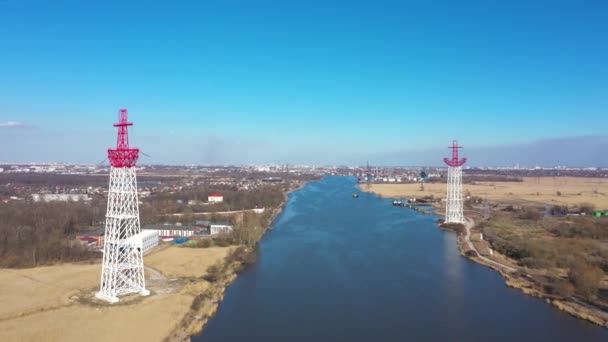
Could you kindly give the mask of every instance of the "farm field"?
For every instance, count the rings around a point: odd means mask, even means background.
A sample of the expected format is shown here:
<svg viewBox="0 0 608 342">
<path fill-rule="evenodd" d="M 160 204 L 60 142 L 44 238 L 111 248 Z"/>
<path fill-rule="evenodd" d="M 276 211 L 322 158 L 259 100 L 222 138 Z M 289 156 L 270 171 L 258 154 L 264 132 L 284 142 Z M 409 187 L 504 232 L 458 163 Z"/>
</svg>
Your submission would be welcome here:
<svg viewBox="0 0 608 342">
<path fill-rule="evenodd" d="M 591 203 L 598 209 L 608 209 L 608 179 L 602 178 L 552 177 L 525 177 L 522 182 L 478 182 L 474 184 L 463 184 L 464 193 L 471 196 L 477 196 L 489 200 L 504 203 L 524 204 L 528 203 L 566 205 L 572 206 L 584 203 Z M 388 198 L 404 198 L 432 196 L 442 198 L 446 196 L 446 183 L 434 183 L 424 184 L 424 191 L 420 191 L 420 184 L 414 183 L 412 184 L 370 184 L 369 191 Z M 367 185 L 359 185 L 362 190 L 367 191 Z"/>
</svg>

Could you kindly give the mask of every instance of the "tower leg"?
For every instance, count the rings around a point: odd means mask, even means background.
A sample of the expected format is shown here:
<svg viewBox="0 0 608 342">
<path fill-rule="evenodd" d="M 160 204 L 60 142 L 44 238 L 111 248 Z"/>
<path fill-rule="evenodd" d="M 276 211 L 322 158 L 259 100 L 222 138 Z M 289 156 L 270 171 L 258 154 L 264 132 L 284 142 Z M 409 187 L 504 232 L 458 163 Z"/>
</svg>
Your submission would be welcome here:
<svg viewBox="0 0 608 342">
<path fill-rule="evenodd" d="M 106 217 L 105 235 L 100 290 L 96 295 L 97 298 L 113 303 L 118 302 L 119 296 L 136 293 L 146 296 L 151 294 L 145 287 L 143 256 L 141 241 L 137 241 L 136 235 L 140 233 L 139 211 L 138 207 L 136 177 L 134 167 L 126 167 L 118 168 L 112 167 L 110 174 L 110 183 L 108 195 L 108 205 Z"/>
<path fill-rule="evenodd" d="M 445 223 L 464 223 L 463 206 L 462 181 L 462 169 L 459 165 L 458 167 L 450 166 L 448 169 L 447 190 L 446 203 L 446 214 Z"/>
</svg>

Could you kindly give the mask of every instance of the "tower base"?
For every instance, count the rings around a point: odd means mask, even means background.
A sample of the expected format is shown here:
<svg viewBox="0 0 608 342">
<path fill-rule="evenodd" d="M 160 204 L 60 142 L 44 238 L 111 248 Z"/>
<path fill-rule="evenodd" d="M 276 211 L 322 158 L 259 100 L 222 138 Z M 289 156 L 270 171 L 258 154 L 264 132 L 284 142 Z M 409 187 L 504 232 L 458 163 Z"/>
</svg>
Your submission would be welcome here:
<svg viewBox="0 0 608 342">
<path fill-rule="evenodd" d="M 119 300 L 119 298 L 114 296 L 109 296 L 100 292 L 97 292 L 95 295 L 96 298 L 107 301 L 108 302 L 111 304 L 117 303 Z"/>
<path fill-rule="evenodd" d="M 115 296 L 110 296 L 100 292 L 97 292 L 95 295 L 96 298 L 106 301 L 112 304 L 119 302 L 119 298 Z M 142 296 L 148 296 L 150 295 L 150 291 L 146 289 L 142 290 L 138 293 L 138 294 Z"/>
</svg>

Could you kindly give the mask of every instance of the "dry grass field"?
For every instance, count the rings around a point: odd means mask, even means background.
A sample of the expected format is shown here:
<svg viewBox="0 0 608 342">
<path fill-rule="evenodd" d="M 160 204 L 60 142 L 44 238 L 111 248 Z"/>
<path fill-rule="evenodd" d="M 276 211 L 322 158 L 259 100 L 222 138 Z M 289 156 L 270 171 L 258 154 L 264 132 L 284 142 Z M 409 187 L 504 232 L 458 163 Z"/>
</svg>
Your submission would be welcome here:
<svg viewBox="0 0 608 342">
<path fill-rule="evenodd" d="M 68 305 L 72 296 L 81 294 L 82 291 L 92 290 L 100 281 L 100 264 L 86 265 L 67 264 L 63 265 L 18 270 L 0 269 L 0 322 L 8 318 L 52 308 Z"/>
<path fill-rule="evenodd" d="M 494 201 L 505 203 L 534 203 L 568 205 L 572 206 L 587 203 L 594 204 L 597 209 L 608 209 L 608 179 L 600 178 L 553 177 L 530 177 L 521 182 L 479 182 L 475 184 L 463 184 L 465 193 Z M 370 191 L 383 197 L 398 198 L 422 197 L 431 195 L 441 198 L 445 198 L 446 184 L 424 184 L 424 191 L 420 191 L 420 184 L 370 184 Z M 362 184 L 361 189 L 367 191 L 366 186 Z"/>
<path fill-rule="evenodd" d="M 152 293 L 149 297 L 144 298 L 136 296 L 130 300 L 124 300 L 112 306 L 92 299 L 99 282 L 100 264 L 90 265 L 69 264 L 18 270 L 0 269 L 0 341 L 161 341 L 176 327 L 189 310 L 194 296 L 204 290 L 207 285 L 204 281 L 194 284 L 186 284 L 179 277 L 200 277 L 209 265 L 222 261 L 229 252 L 230 247 L 222 248 L 196 249 L 171 247 L 154 253 L 144 258 L 144 263 L 161 272 L 146 271 L 148 285 Z"/>
<path fill-rule="evenodd" d="M 215 263 L 219 260 L 223 260 L 234 247 L 211 247 L 209 248 L 170 248 L 158 253 L 147 256 L 145 260 L 146 265 L 151 266 L 163 273 L 166 276 L 171 278 L 176 277 L 202 277 L 206 272 L 207 268 Z"/>
</svg>

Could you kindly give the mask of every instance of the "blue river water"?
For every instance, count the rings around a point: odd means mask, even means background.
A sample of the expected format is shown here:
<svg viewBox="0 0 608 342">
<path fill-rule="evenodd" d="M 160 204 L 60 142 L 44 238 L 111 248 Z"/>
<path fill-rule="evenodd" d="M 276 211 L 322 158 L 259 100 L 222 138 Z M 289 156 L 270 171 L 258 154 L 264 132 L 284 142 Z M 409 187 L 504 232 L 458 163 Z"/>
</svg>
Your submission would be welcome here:
<svg viewBox="0 0 608 342">
<path fill-rule="evenodd" d="M 256 264 L 244 271 L 228 289 L 216 315 L 205 328 L 202 334 L 192 338 L 196 342 L 295 341 L 492 341 L 608 341 L 608 330 L 574 318 L 537 299 L 507 287 L 503 278 L 496 272 L 460 256 L 453 233 L 440 231 L 432 218 L 405 208 L 393 207 L 390 200 L 362 192 L 357 200 L 351 196 L 357 191 L 355 179 L 346 177 L 326 177 L 291 194 L 287 205 L 261 243 L 259 259 Z"/>
</svg>

